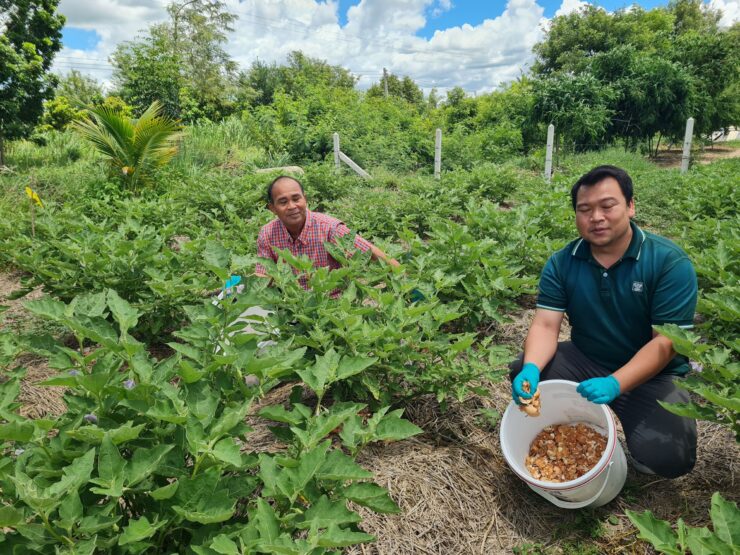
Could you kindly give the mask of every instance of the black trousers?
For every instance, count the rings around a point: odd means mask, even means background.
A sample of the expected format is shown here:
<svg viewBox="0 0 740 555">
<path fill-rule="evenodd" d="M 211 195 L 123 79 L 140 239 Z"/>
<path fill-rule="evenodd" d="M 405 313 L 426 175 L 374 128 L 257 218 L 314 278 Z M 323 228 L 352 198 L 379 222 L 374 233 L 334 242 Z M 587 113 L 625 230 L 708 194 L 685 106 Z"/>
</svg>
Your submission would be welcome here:
<svg viewBox="0 0 740 555">
<path fill-rule="evenodd" d="M 622 394 L 609 405 L 619 419 L 623 428 L 631 457 L 663 478 L 675 478 L 690 472 L 696 461 L 697 428 L 695 420 L 670 413 L 658 404 L 658 400 L 672 403 L 689 401 L 689 393 L 674 384 L 675 375 L 659 374 L 626 394 Z M 591 378 L 609 376 L 611 372 L 590 360 L 570 342 L 560 342 L 552 360 L 541 372 L 541 380 L 562 379 L 580 382 Z M 522 369 L 522 353 L 510 366 L 510 380 Z"/>
</svg>

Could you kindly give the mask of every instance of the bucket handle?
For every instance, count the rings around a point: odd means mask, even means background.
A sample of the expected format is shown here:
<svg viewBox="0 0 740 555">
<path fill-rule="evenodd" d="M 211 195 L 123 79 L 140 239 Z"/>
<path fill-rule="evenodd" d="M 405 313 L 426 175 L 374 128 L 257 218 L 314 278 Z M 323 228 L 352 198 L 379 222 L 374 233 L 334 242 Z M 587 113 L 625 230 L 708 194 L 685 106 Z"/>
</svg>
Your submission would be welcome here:
<svg viewBox="0 0 740 555">
<path fill-rule="evenodd" d="M 543 490 L 538 489 L 537 492 L 549 501 L 560 508 L 569 509 L 578 509 L 586 507 L 598 499 L 606 487 L 608 483 L 609 474 L 614 463 L 614 461 L 610 461 L 607 467 L 605 479 L 603 484 L 597 493 L 589 499 L 584 501 L 571 502 L 562 500 Z"/>
</svg>

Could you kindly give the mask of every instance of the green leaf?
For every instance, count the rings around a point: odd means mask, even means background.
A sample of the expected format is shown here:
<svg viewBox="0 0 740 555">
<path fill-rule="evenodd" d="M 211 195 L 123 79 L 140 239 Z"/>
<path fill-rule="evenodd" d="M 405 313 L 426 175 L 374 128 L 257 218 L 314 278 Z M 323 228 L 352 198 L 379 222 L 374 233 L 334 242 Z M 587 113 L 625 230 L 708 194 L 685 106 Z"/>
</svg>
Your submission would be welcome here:
<svg viewBox="0 0 740 555">
<path fill-rule="evenodd" d="M 71 438 L 93 445 L 97 445 L 101 443 L 105 432 L 101 429 L 94 425 L 90 425 L 79 428 L 75 430 L 70 430 L 66 432 L 66 435 Z"/>
<path fill-rule="evenodd" d="M 7 505 L 0 507 L 0 528 L 10 528 L 14 527 L 18 524 L 23 521 L 23 513 L 17 509 L 12 506 Z"/>
<path fill-rule="evenodd" d="M 150 449 L 145 449 L 139 448 L 135 450 L 132 459 L 128 461 L 125 470 L 125 481 L 129 487 L 133 486 L 153 473 L 159 466 L 162 460 L 167 453 L 175 447 L 171 444 L 169 445 L 158 445 Z"/>
<path fill-rule="evenodd" d="M 210 424 L 218 407 L 219 401 L 218 397 L 206 382 L 202 382 L 189 386 L 188 391 L 186 404 L 190 414 L 198 419 L 205 428 Z"/>
<path fill-rule="evenodd" d="M 330 501 L 326 495 L 322 495 L 317 502 L 310 507 L 304 514 L 304 521 L 296 524 L 299 529 L 316 528 L 328 528 L 329 526 L 336 525 L 357 523 L 362 520 L 359 514 L 347 509 L 345 500 L 337 501 Z"/>
<path fill-rule="evenodd" d="M 317 544 L 321 547 L 345 547 L 357 544 L 370 542 L 375 540 L 375 537 L 363 532 L 357 532 L 350 530 L 342 529 L 335 525 L 331 525 L 328 530 L 319 536 Z"/>
<path fill-rule="evenodd" d="M 63 374 L 58 374 L 36 384 L 42 386 L 52 386 L 73 387 L 77 386 L 77 378 L 71 376 L 67 373 L 61 373 Z"/>
<path fill-rule="evenodd" d="M 287 423 L 293 425 L 300 425 L 305 418 L 296 411 L 288 411 L 281 405 L 273 405 L 262 408 L 259 412 L 258 415 L 263 418 L 278 422 Z"/>
<path fill-rule="evenodd" d="M 150 523 L 145 515 L 140 518 L 130 520 L 128 525 L 124 528 L 122 533 L 119 537 L 118 545 L 124 545 L 144 540 L 154 535 L 159 528 L 166 524 L 166 521 Z"/>
<path fill-rule="evenodd" d="M 325 355 L 317 356 L 315 364 L 307 368 L 297 370 L 298 374 L 309 387 L 319 396 L 323 396 L 327 383 L 331 383 L 336 375 L 340 357 L 332 347 Z"/>
<path fill-rule="evenodd" d="M 73 491 L 77 491 L 80 486 L 88 482 L 94 466 L 95 452 L 95 448 L 92 448 L 83 455 L 77 458 L 69 465 L 63 469 L 63 475 L 61 480 L 55 483 L 48 488 L 49 495 L 53 497 L 59 497 L 63 494 Z"/>
<path fill-rule="evenodd" d="M 736 555 L 737 552 L 731 546 L 724 542 L 714 534 L 707 527 L 697 528 L 686 527 L 686 543 L 692 555 Z"/>
<path fill-rule="evenodd" d="M 211 549 L 220 554 L 225 555 L 240 555 L 240 552 L 236 543 L 224 534 L 220 534 L 214 538 L 210 546 Z"/>
<path fill-rule="evenodd" d="M 181 478 L 175 499 L 179 504 L 173 506 L 173 510 L 185 519 L 202 524 L 209 524 L 226 521 L 234 514 L 236 499 L 229 495 L 229 491 L 221 485 L 221 470 L 215 467 L 211 467 L 192 478 Z"/>
<path fill-rule="evenodd" d="M 5 441 L 9 441 L 26 442 L 30 441 L 33 436 L 34 430 L 34 425 L 30 422 L 11 422 L 6 424 L 0 424 L 0 440 Z"/>
<path fill-rule="evenodd" d="M 70 530 L 75 522 L 79 520 L 83 515 L 84 509 L 80 497 L 77 492 L 72 492 L 67 494 L 58 509 L 60 518 L 70 524 L 65 529 Z"/>
<path fill-rule="evenodd" d="M 324 463 L 326 458 L 326 454 L 331 442 L 327 440 L 309 451 L 303 453 L 300 459 L 298 467 L 285 469 L 278 478 L 278 484 L 285 484 L 286 480 L 289 481 L 290 487 L 286 487 L 282 488 L 291 499 L 295 499 L 298 493 L 302 492 L 309 482 Z"/>
<path fill-rule="evenodd" d="M 279 493 L 278 482 L 278 478 L 280 471 L 274 457 L 265 453 L 259 455 L 260 463 L 260 470 L 258 474 L 264 485 L 263 494 L 266 497 L 276 497 Z"/>
<path fill-rule="evenodd" d="M 424 432 L 422 429 L 407 420 L 400 417 L 403 413 L 403 409 L 398 409 L 384 416 L 377 426 L 375 433 L 376 440 L 393 441 L 397 441 L 405 439 Z"/>
<path fill-rule="evenodd" d="M 116 291 L 108 288 L 107 295 L 107 303 L 115 320 L 119 325 L 121 335 L 125 335 L 128 330 L 134 328 L 138 322 L 139 312 L 132 307 L 128 302 L 120 297 Z"/>
<path fill-rule="evenodd" d="M 255 514 L 261 543 L 272 543 L 277 540 L 280 534 L 279 522 L 273 508 L 260 496 L 257 500 L 257 508 Z"/>
<path fill-rule="evenodd" d="M 699 405 L 693 402 L 683 403 L 667 403 L 659 400 L 658 403 L 664 408 L 670 412 L 685 417 L 703 420 L 713 421 L 717 420 L 716 412 L 709 407 Z"/>
<path fill-rule="evenodd" d="M 179 483 L 178 481 L 175 481 L 170 484 L 151 491 L 149 494 L 153 499 L 158 500 L 164 500 L 172 498 L 175 493 L 176 493 Z"/>
<path fill-rule="evenodd" d="M 372 473 L 366 470 L 356 463 L 353 459 L 337 449 L 329 452 L 324 463 L 315 476 L 320 479 L 341 481 L 367 479 L 372 477 Z"/>
<path fill-rule="evenodd" d="M 205 372 L 196 369 L 189 361 L 185 359 L 180 359 L 180 367 L 178 373 L 182 378 L 184 383 L 189 384 L 198 382 L 205 374 Z"/>
<path fill-rule="evenodd" d="M 348 357 L 346 356 L 342 358 L 336 373 L 336 378 L 339 380 L 348 378 L 361 372 L 374 364 L 378 360 L 377 357 Z"/>
<path fill-rule="evenodd" d="M 209 433 L 210 438 L 216 438 L 231 431 L 239 423 L 243 422 L 249 409 L 251 402 L 247 401 L 235 408 L 230 406 L 225 407 L 221 416 L 213 426 Z"/>
<path fill-rule="evenodd" d="M 712 497 L 710 513 L 715 535 L 727 544 L 740 548 L 740 511 L 735 503 L 724 499 L 719 492 L 715 492 Z"/>
<path fill-rule="evenodd" d="M 379 513 L 395 514 L 400 512 L 400 509 L 397 505 L 390 497 L 387 490 L 372 482 L 353 483 L 343 491 L 343 496 L 359 504 L 367 507 Z"/>
<path fill-rule="evenodd" d="M 92 488 L 92 492 L 113 497 L 120 497 L 123 493 L 123 488 L 124 478 L 123 471 L 126 465 L 126 461 L 121 456 L 118 450 L 113 443 L 109 433 L 106 433 L 102 441 L 99 452 L 98 461 L 98 475 L 99 479 L 94 482 L 104 487 L 102 488 Z"/>
<path fill-rule="evenodd" d="M 228 268 L 229 265 L 230 253 L 220 242 L 210 240 L 206 242 L 203 254 L 205 260 L 209 265 L 220 268 Z"/>
<path fill-rule="evenodd" d="M 133 426 L 131 420 L 124 425 L 114 429 L 112 429 L 107 432 L 110 436 L 111 440 L 114 445 L 118 445 L 135 439 L 139 437 L 139 435 L 146 425 L 144 424 Z"/>
<path fill-rule="evenodd" d="M 682 555 L 680 550 L 677 547 L 677 535 L 673 532 L 669 523 L 655 518 L 652 512 L 637 513 L 627 509 L 625 513 L 640 532 L 638 537 L 647 541 L 653 545 L 657 550 L 670 555 Z"/>
<path fill-rule="evenodd" d="M 225 438 L 216 443 L 212 451 L 214 457 L 237 468 L 241 468 L 242 464 L 242 460 L 239 446 L 235 443 L 234 439 L 229 437 L 230 438 Z"/>
<path fill-rule="evenodd" d="M 17 497 L 37 512 L 47 514 L 59 503 L 58 499 L 48 493 L 48 489 L 40 486 L 24 473 L 16 465 L 15 474 L 11 479 L 15 485 Z"/>
<path fill-rule="evenodd" d="M 25 308 L 35 315 L 58 322 L 66 319 L 65 314 L 66 305 L 64 303 L 54 300 L 49 297 L 44 297 L 42 298 L 24 303 Z"/>
</svg>

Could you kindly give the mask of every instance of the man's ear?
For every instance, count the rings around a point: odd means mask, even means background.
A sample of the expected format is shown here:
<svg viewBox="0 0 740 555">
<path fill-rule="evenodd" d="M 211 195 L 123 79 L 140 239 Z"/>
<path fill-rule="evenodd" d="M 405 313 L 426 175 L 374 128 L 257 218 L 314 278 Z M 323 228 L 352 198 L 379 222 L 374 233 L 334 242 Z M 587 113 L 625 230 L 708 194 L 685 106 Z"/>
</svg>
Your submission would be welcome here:
<svg viewBox="0 0 740 555">
<path fill-rule="evenodd" d="M 277 215 L 277 213 L 273 204 L 274 203 L 268 203 L 267 207 L 273 214 Z"/>
</svg>

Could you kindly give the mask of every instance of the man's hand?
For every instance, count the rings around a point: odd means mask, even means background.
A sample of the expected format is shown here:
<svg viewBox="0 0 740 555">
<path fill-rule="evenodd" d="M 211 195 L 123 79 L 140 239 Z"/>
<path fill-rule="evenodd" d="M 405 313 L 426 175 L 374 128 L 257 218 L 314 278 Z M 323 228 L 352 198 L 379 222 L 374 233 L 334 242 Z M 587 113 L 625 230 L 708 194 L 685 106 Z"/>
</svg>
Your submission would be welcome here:
<svg viewBox="0 0 740 555">
<path fill-rule="evenodd" d="M 538 367 L 534 363 L 528 362 L 523 367 L 514 379 L 512 383 L 512 398 L 516 404 L 521 404 L 520 398 L 529 399 L 533 396 L 537 389 L 539 383 L 540 371 Z M 523 390 L 523 385 L 525 381 L 529 383 L 529 394 Z"/>
<path fill-rule="evenodd" d="M 590 401 L 597 404 L 606 404 L 610 403 L 619 396 L 621 392 L 619 382 L 612 376 L 606 376 L 608 377 L 591 378 L 580 383 L 577 388 L 577 392 Z"/>
</svg>

